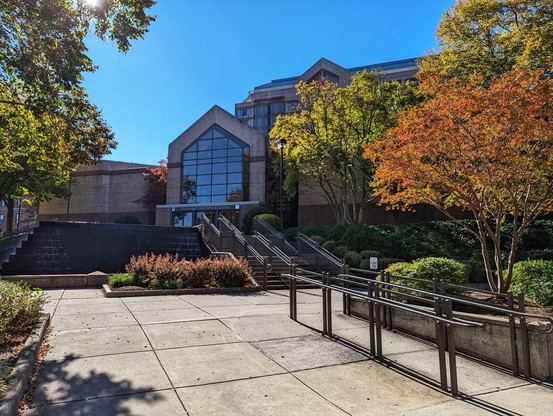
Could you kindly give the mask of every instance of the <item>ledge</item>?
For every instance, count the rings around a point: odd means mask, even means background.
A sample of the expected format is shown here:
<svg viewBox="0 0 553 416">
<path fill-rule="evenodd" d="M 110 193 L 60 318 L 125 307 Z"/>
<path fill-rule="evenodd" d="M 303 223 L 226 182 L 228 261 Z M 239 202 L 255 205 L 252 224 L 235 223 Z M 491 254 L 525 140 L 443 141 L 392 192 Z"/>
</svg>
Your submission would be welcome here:
<svg viewBox="0 0 553 416">
<path fill-rule="evenodd" d="M 246 293 L 257 292 L 262 289 L 257 285 L 253 287 L 218 288 L 208 288 L 186 289 L 155 289 L 151 290 L 147 289 L 141 290 L 117 291 L 111 290 L 107 284 L 102 285 L 102 293 L 107 298 L 127 297 L 148 296 L 176 295 L 191 294 L 218 294 L 241 293 Z"/>
<path fill-rule="evenodd" d="M 78 288 L 93 287 L 100 288 L 103 284 L 107 282 L 107 274 L 100 272 L 94 272 L 87 274 L 68 274 L 46 275 L 4 275 L 0 276 L 2 280 L 19 282 L 20 281 L 26 282 L 33 287 L 38 287 L 43 289 L 50 288 Z"/>
<path fill-rule="evenodd" d="M 16 415 L 19 403 L 24 393 L 33 371 L 37 358 L 38 353 L 50 321 L 50 314 L 46 314 L 42 321 L 35 326 L 28 337 L 11 374 L 8 379 L 8 390 L 4 399 L 0 404 L 0 414 L 8 416 Z"/>
</svg>

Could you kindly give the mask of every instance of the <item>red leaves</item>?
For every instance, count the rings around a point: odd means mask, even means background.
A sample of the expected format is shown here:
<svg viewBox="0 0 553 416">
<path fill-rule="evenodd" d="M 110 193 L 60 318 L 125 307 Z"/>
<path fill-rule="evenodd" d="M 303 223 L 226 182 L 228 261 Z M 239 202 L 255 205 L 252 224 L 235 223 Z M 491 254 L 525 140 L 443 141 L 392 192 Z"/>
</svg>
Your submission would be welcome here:
<svg viewBox="0 0 553 416">
<path fill-rule="evenodd" d="M 553 102 L 551 94 L 551 80 L 544 76 L 542 71 L 535 72 L 519 69 L 505 74 L 486 85 L 480 83 L 462 84 L 456 80 L 439 82 L 435 77 L 422 81 L 421 89 L 424 93 L 432 94 L 428 100 L 402 113 L 396 127 L 388 131 L 385 137 L 366 148 L 365 155 L 378 163 L 375 179 L 376 191 L 383 201 L 395 206 L 404 207 L 418 203 L 430 203 L 440 208 L 456 205 L 468 209 L 483 205 L 492 210 L 499 204 L 508 212 L 518 211 L 526 201 L 552 197 L 545 192 L 552 187 L 550 175 L 553 159 L 553 134 L 552 130 Z"/>
</svg>

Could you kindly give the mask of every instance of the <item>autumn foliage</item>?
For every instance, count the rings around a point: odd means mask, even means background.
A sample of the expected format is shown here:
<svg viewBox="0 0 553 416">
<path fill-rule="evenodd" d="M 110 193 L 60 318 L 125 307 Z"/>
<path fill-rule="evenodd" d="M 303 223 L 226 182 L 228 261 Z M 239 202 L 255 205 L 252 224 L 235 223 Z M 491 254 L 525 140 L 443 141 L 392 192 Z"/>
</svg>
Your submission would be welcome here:
<svg viewBox="0 0 553 416">
<path fill-rule="evenodd" d="M 364 154 L 378 165 L 374 178 L 375 192 L 381 202 L 396 208 L 408 209 L 419 203 L 430 204 L 455 220 L 452 208 L 458 207 L 475 216 L 477 227 L 469 230 L 480 240 L 489 283 L 492 290 L 504 292 L 509 288 L 518 240 L 526 228 L 538 215 L 553 210 L 553 103 L 551 79 L 547 72 L 516 69 L 488 82 L 483 82 L 483 78 L 473 78 L 468 84 L 429 76 L 420 84 L 421 91 L 428 99 L 400 115 L 397 126 L 388 131 L 385 137 L 367 146 Z M 513 235 L 508 253 L 501 252 L 501 227 L 507 220 L 513 224 Z M 495 263 L 495 277 L 491 263 L 490 255 Z M 487 245 L 491 237 L 493 249 Z"/>
</svg>

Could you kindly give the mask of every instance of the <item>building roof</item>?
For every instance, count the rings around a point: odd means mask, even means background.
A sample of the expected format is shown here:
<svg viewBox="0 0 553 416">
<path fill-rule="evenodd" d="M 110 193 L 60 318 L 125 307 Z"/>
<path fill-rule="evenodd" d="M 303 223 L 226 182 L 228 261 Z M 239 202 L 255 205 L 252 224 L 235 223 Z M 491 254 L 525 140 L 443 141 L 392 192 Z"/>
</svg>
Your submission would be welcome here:
<svg viewBox="0 0 553 416">
<path fill-rule="evenodd" d="M 373 71 L 390 72 L 405 69 L 409 69 L 417 66 L 416 60 L 419 58 L 409 58 L 411 59 L 406 59 L 362 66 L 346 69 L 352 74 L 365 70 L 368 71 Z M 254 87 L 254 91 L 257 91 L 266 89 L 279 88 L 293 86 L 300 80 L 301 76 L 297 76 L 293 77 L 283 78 L 273 80 L 270 82 Z"/>
</svg>

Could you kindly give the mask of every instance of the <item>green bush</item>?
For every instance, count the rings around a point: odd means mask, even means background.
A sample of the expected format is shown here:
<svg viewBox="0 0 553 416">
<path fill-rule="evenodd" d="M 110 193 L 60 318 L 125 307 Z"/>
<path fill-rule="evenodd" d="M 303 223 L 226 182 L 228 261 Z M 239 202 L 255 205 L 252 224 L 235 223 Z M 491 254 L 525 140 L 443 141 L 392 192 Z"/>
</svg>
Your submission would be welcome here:
<svg viewBox="0 0 553 416">
<path fill-rule="evenodd" d="M 428 290 L 432 290 L 432 279 L 442 280 L 448 284 L 464 286 L 468 285 L 468 274 L 465 265 L 455 260 L 445 258 L 431 257 L 416 260 L 410 263 L 404 262 L 392 264 L 386 268 L 386 271 L 394 275 L 420 279 L 429 281 L 428 283 L 397 280 L 400 284 L 404 284 L 413 287 Z M 448 293 L 455 293 L 455 290 L 448 290 Z"/>
<path fill-rule="evenodd" d="M 375 257 L 379 258 L 383 256 L 382 255 L 379 251 L 373 250 L 364 250 L 360 252 L 360 253 L 364 260 L 365 259 L 370 259 L 371 257 Z"/>
<path fill-rule="evenodd" d="M 329 241 L 325 241 L 322 245 L 323 248 L 331 252 L 332 252 L 336 249 L 337 245 L 337 243 L 333 240 L 327 240 Z"/>
<path fill-rule="evenodd" d="M 361 254 L 358 253 L 354 251 L 347 251 L 344 255 L 344 262 L 351 267 L 355 268 L 359 268 L 361 262 L 363 258 L 362 258 Z"/>
<path fill-rule="evenodd" d="M 11 282 L 0 280 L 0 333 L 13 330 L 17 330 L 26 328 L 38 322 L 42 316 L 42 309 L 46 301 L 45 295 L 41 292 L 32 290 L 28 285 L 22 282 Z"/>
<path fill-rule="evenodd" d="M 125 273 L 119 273 L 108 276 L 107 281 L 108 285 L 112 288 L 127 286 L 136 286 L 140 283 L 138 278 L 133 275 Z"/>
<path fill-rule="evenodd" d="M 252 225 L 254 217 L 261 214 L 270 214 L 271 210 L 264 206 L 260 206 L 253 208 L 244 215 L 243 222 L 243 229 L 244 233 L 248 235 L 252 233 Z"/>
<path fill-rule="evenodd" d="M 141 220 L 135 216 L 131 215 L 124 215 L 114 220 L 114 223 L 121 224 L 142 224 Z"/>
<path fill-rule="evenodd" d="M 308 237 L 316 243 L 322 245 L 325 241 L 326 240 L 322 237 L 318 235 L 312 235 Z"/>
<path fill-rule="evenodd" d="M 362 259 L 359 266 L 360 269 L 369 270 L 371 270 L 370 265 L 370 259 L 362 258 Z"/>
<path fill-rule="evenodd" d="M 308 224 L 308 225 L 301 227 L 300 229 L 302 233 L 308 236 L 319 235 L 321 235 L 321 228 L 316 226 L 312 224 Z"/>
<path fill-rule="evenodd" d="M 270 226 L 279 231 L 281 230 L 280 217 L 276 215 L 267 213 L 268 214 L 260 214 L 253 218 L 255 218 L 260 219 L 264 221 L 270 225 Z"/>
<path fill-rule="evenodd" d="M 384 270 L 391 265 L 398 263 L 404 262 L 405 260 L 406 259 L 382 257 L 384 258 L 378 258 L 378 264 L 379 270 Z"/>
<path fill-rule="evenodd" d="M 345 246 L 337 246 L 332 252 L 335 256 L 341 259 L 343 259 L 346 253 L 346 252 L 351 251 Z"/>
<path fill-rule="evenodd" d="M 287 240 L 294 243 L 300 230 L 298 227 L 291 227 L 284 230 L 284 234 L 286 239 Z"/>
<path fill-rule="evenodd" d="M 553 306 L 553 261 L 547 260 L 526 260 L 528 261 L 517 262 L 513 267 L 513 276 L 510 290 L 516 294 L 524 292 L 528 298 L 533 300 L 540 305 L 549 307 Z"/>
<path fill-rule="evenodd" d="M 347 231 L 348 227 L 347 225 L 338 224 L 334 224 L 329 226 L 324 229 L 323 234 L 322 234 L 325 239 L 328 240 L 340 241 L 345 233 Z"/>
</svg>

